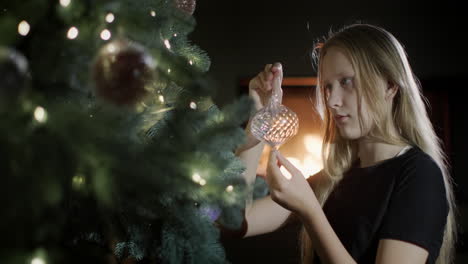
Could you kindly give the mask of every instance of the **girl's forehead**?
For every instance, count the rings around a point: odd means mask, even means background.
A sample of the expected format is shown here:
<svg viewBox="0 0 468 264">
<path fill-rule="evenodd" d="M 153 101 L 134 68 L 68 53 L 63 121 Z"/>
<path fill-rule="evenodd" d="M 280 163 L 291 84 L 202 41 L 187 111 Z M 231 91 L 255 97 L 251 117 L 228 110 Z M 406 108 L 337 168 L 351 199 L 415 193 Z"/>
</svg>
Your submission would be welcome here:
<svg viewBox="0 0 468 264">
<path fill-rule="evenodd" d="M 323 58 L 323 61 L 321 65 L 321 70 L 322 78 L 325 82 L 332 81 L 333 79 L 351 75 L 352 77 L 354 74 L 354 72 L 352 64 L 346 56 L 344 52 L 337 48 L 331 47 L 327 51 Z"/>
</svg>

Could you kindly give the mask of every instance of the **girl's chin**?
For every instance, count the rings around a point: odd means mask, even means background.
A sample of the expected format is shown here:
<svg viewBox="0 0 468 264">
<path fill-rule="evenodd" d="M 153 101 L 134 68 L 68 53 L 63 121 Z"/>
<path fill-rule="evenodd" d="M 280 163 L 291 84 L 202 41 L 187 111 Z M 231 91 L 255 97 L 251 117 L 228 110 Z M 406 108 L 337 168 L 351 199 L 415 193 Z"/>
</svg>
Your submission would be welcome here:
<svg viewBox="0 0 468 264">
<path fill-rule="evenodd" d="M 360 135 L 358 135 L 355 133 L 351 133 L 351 132 L 344 129 L 340 129 L 339 132 L 341 137 L 346 140 L 355 140 L 360 138 Z"/>
</svg>

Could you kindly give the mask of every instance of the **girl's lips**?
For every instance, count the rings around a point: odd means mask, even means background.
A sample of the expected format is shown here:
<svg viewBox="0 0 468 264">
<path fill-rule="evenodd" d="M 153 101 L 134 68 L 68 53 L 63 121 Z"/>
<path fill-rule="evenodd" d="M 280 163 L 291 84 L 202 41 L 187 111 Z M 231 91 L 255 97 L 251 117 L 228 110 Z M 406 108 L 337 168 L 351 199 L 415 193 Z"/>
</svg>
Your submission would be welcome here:
<svg viewBox="0 0 468 264">
<path fill-rule="evenodd" d="M 341 115 L 336 115 L 335 117 L 335 121 L 342 123 L 343 122 L 347 120 L 348 118 L 349 120 L 349 115 L 343 115 L 345 116 Z"/>
</svg>

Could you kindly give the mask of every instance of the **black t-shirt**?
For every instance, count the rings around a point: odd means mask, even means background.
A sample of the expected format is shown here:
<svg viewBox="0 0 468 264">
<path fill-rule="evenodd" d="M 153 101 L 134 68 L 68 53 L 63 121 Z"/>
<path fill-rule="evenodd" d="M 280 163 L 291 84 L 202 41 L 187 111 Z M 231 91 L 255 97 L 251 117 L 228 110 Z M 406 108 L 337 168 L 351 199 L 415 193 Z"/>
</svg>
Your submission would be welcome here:
<svg viewBox="0 0 468 264">
<path fill-rule="evenodd" d="M 359 160 L 344 174 L 343 178 L 331 193 L 323 208 L 328 220 L 342 243 L 358 264 L 375 263 L 376 255 L 380 239 L 394 239 L 412 243 L 425 249 L 430 253 L 426 263 L 435 263 L 442 243 L 444 230 L 449 209 L 441 170 L 432 158 L 417 147 L 413 147 L 406 152 L 399 156 L 383 161 L 376 165 L 363 168 L 358 167 Z M 316 253 L 315 263 L 320 263 Z"/>
</svg>

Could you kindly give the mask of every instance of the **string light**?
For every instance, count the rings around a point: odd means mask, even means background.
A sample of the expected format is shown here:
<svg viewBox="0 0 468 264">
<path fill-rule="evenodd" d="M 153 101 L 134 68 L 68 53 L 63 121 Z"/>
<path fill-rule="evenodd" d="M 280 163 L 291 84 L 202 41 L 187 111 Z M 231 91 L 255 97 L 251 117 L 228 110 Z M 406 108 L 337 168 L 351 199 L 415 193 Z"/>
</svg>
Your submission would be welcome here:
<svg viewBox="0 0 468 264">
<path fill-rule="evenodd" d="M 197 110 L 197 104 L 195 102 L 191 102 L 190 104 L 190 108 L 195 110 L 196 108 Z"/>
<path fill-rule="evenodd" d="M 38 122 L 43 123 L 47 121 L 47 113 L 43 107 L 39 106 L 35 109 L 34 113 L 34 117 Z"/>
<path fill-rule="evenodd" d="M 114 53 L 116 50 L 117 49 L 114 43 L 111 43 L 107 45 L 107 51 L 110 53 Z"/>
<path fill-rule="evenodd" d="M 176 33 L 172 36 L 177 37 L 177 33 Z"/>
<path fill-rule="evenodd" d="M 198 173 L 194 173 L 192 176 L 193 181 L 197 182 L 198 184 L 202 178 L 201 177 Z"/>
<path fill-rule="evenodd" d="M 115 18 L 114 14 L 110 13 L 108 13 L 105 18 L 106 22 L 111 23 L 113 22 Z"/>
<path fill-rule="evenodd" d="M 197 183 L 198 183 L 202 186 L 204 186 L 206 184 L 206 180 L 201 177 L 199 173 L 194 173 L 192 176 L 192 180 Z"/>
<path fill-rule="evenodd" d="M 234 186 L 231 185 L 227 186 L 226 191 L 228 192 L 232 192 L 233 191 L 233 187 Z"/>
<path fill-rule="evenodd" d="M 74 39 L 78 36 L 79 32 L 77 28 L 76 27 L 72 27 L 68 30 L 67 37 L 70 39 Z"/>
<path fill-rule="evenodd" d="M 70 6 L 69 5 L 71 2 L 71 0 L 60 0 L 60 5 L 64 7 Z"/>
<path fill-rule="evenodd" d="M 164 43 L 167 49 L 171 49 L 171 46 L 169 40 L 165 39 L 167 40 L 164 40 Z"/>
<path fill-rule="evenodd" d="M 29 33 L 30 29 L 30 26 L 28 22 L 24 20 L 20 22 L 18 26 L 18 31 L 20 35 L 25 36 Z"/>
<path fill-rule="evenodd" d="M 171 69 L 168 69 L 168 73 L 171 73 Z"/>
<path fill-rule="evenodd" d="M 193 61 L 191 59 L 189 62 L 190 65 L 193 65 Z"/>
<path fill-rule="evenodd" d="M 105 40 L 109 40 L 111 37 L 111 33 L 108 29 L 104 29 L 101 33 L 100 35 L 101 39 Z"/>
<path fill-rule="evenodd" d="M 81 188 L 81 187 L 84 183 L 85 182 L 85 178 L 81 175 L 77 175 L 72 178 L 72 183 L 73 187 L 77 189 Z"/>
<path fill-rule="evenodd" d="M 151 16 L 154 17 L 156 16 L 156 12 L 153 10 L 151 10 L 150 13 Z"/>
<path fill-rule="evenodd" d="M 39 257 L 36 257 L 31 260 L 31 264 L 45 264 L 45 263 L 44 259 L 43 259 Z"/>
<path fill-rule="evenodd" d="M 164 98 L 161 94 L 159 97 L 159 101 L 162 103 L 164 103 Z"/>
</svg>

